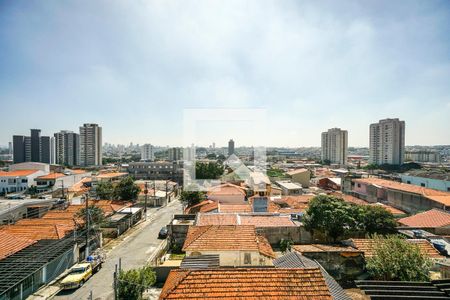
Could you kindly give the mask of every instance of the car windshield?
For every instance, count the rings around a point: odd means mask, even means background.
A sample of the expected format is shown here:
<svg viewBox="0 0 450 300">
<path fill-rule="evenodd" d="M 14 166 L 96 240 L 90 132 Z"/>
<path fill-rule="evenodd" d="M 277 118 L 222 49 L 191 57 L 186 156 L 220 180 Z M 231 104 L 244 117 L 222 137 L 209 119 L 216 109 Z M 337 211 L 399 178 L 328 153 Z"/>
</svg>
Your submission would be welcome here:
<svg viewBox="0 0 450 300">
<path fill-rule="evenodd" d="M 70 274 L 79 274 L 84 272 L 85 270 L 85 268 L 83 267 L 74 267 L 76 268 L 72 268 L 70 272 Z"/>
</svg>

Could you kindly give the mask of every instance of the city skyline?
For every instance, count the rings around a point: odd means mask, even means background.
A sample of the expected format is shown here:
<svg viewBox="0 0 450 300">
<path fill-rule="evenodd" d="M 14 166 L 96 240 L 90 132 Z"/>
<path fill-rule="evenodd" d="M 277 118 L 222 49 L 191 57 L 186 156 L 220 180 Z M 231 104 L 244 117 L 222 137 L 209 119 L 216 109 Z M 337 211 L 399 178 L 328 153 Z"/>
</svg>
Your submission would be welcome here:
<svg viewBox="0 0 450 300">
<path fill-rule="evenodd" d="M 139 144 L 182 145 L 182 118 L 184 108 L 264 108 L 268 113 L 267 130 L 253 137 L 255 141 L 263 140 L 265 145 L 284 147 L 320 146 L 320 133 L 328 128 L 346 128 L 349 133 L 349 146 L 369 146 L 369 124 L 385 118 L 399 118 L 406 121 L 406 145 L 450 144 L 450 136 L 445 129 L 450 127 L 450 69 L 448 27 L 450 13 L 448 1 L 390 1 L 388 11 L 381 2 L 360 3 L 356 1 L 299 3 L 295 1 L 206 3 L 187 7 L 181 4 L 151 3 L 96 2 L 92 3 L 50 1 L 30 3 L 18 1 L 3 1 L 0 12 L 0 46 L 3 52 L 0 62 L 0 99 L 3 111 L 11 112 L 0 117 L 0 144 L 7 145 L 13 134 L 25 133 L 31 128 L 40 128 L 45 135 L 63 130 L 75 130 L 79 124 L 94 122 L 105 127 L 104 140 L 116 144 L 132 141 Z M 228 133 L 225 126 L 221 132 L 203 136 L 200 143 L 208 145 L 218 136 L 216 143 L 225 145 L 229 138 L 255 145 L 247 136 Z"/>
</svg>

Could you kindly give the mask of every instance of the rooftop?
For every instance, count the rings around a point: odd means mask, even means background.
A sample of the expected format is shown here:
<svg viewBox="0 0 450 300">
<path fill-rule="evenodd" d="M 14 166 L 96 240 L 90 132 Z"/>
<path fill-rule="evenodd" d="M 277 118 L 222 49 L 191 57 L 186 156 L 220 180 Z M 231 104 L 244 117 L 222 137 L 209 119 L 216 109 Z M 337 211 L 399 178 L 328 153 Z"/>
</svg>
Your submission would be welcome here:
<svg viewBox="0 0 450 300">
<path fill-rule="evenodd" d="M 238 214 L 234 213 L 218 213 L 210 214 L 198 213 L 196 222 L 197 226 L 218 225 L 252 225 L 258 227 L 285 227 L 298 226 L 291 220 L 290 215 L 284 215 L 268 213 L 264 214 L 256 213 L 251 214 L 241 213 Z"/>
<path fill-rule="evenodd" d="M 296 251 L 301 252 L 299 253 L 318 252 L 362 252 L 359 250 L 357 250 L 352 247 L 348 246 L 335 245 L 317 244 L 307 244 L 303 245 L 293 245 L 292 248 Z"/>
<path fill-rule="evenodd" d="M 302 189 L 302 186 L 299 184 L 288 181 L 276 181 L 276 184 L 282 187 L 283 188 L 291 190 L 300 189 Z"/>
<path fill-rule="evenodd" d="M 182 251 L 230 251 L 256 251 L 263 255 L 274 258 L 275 255 L 268 241 L 263 237 L 256 234 L 255 226 L 240 226 L 227 225 L 223 226 L 190 226 L 186 238 Z"/>
<path fill-rule="evenodd" d="M 54 180 L 61 177 L 65 177 L 66 175 L 62 173 L 51 173 L 46 175 L 45 175 L 37 177 L 37 178 L 34 179 L 36 180 Z"/>
<path fill-rule="evenodd" d="M 431 258 L 444 258 L 432 245 L 428 240 L 424 239 L 406 239 L 406 241 L 414 244 L 418 246 L 422 253 L 427 254 Z M 376 241 L 373 239 L 352 239 L 350 240 L 356 249 L 364 252 L 364 257 L 372 257 L 374 254 L 375 245 Z"/>
<path fill-rule="evenodd" d="M 442 210 L 436 209 L 433 209 L 420 213 L 407 217 L 399 219 L 398 222 L 403 225 L 410 227 L 425 228 L 434 228 L 448 226 L 450 225 L 450 213 Z"/>
<path fill-rule="evenodd" d="M 101 173 L 96 176 L 96 178 L 101 179 L 109 179 L 114 178 L 123 177 L 128 175 L 128 173 L 124 172 L 109 172 L 107 173 Z"/>
<path fill-rule="evenodd" d="M 353 179 L 354 182 L 359 183 L 377 185 L 387 189 L 396 190 L 410 193 L 417 194 L 437 202 L 446 205 L 450 206 L 450 193 L 409 184 L 402 183 L 394 181 L 377 178 L 360 178 L 358 179 Z"/>
<path fill-rule="evenodd" d="M 14 235 L 5 231 L 0 231 L 0 260 L 4 259 L 4 258 L 17 252 L 37 242 L 34 240 Z"/>
<path fill-rule="evenodd" d="M 298 299 L 302 300 L 311 299 L 323 300 L 332 298 L 324 278 L 319 268 L 307 269 L 288 269 L 266 268 L 234 268 L 229 269 L 188 270 L 184 269 L 173 270 L 171 271 L 161 292 L 160 299 Z"/>
<path fill-rule="evenodd" d="M 0 177 L 17 177 L 28 176 L 35 173 L 39 171 L 40 170 L 17 170 L 13 171 L 0 171 Z"/>
<path fill-rule="evenodd" d="M 302 173 L 309 172 L 309 170 L 305 168 L 302 168 L 298 169 L 292 170 L 286 173 L 286 174 L 290 176 Z"/>
</svg>

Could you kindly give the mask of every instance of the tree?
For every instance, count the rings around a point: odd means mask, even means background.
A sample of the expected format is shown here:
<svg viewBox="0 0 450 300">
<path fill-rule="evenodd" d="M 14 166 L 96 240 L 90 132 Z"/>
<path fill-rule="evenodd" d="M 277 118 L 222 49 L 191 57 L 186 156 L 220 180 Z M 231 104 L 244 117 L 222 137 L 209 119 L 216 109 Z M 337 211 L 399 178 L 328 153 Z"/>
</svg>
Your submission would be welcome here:
<svg viewBox="0 0 450 300">
<path fill-rule="evenodd" d="M 427 255 L 421 252 L 418 246 L 408 242 L 400 236 L 396 235 L 385 237 L 375 235 L 374 238 L 375 242 L 374 249 L 374 255 L 368 258 L 367 261 L 366 267 L 368 271 L 374 278 L 379 280 L 410 281 L 429 281 L 429 274 L 432 264 L 431 260 L 427 256 Z"/>
<path fill-rule="evenodd" d="M 397 222 L 394 216 L 391 212 L 387 210 L 383 207 L 375 205 L 367 205 L 362 207 L 359 218 L 362 229 L 369 234 L 379 233 L 377 234 L 393 234 L 396 230 Z"/>
<path fill-rule="evenodd" d="M 204 200 L 205 200 L 205 193 L 201 191 L 182 191 L 180 195 L 180 200 L 188 207 L 195 205 Z"/>
<path fill-rule="evenodd" d="M 312 232 L 317 231 L 321 232 L 332 239 L 333 243 L 341 236 L 353 227 L 356 222 L 355 218 L 350 213 L 349 204 L 333 196 L 322 195 L 318 195 L 311 200 L 303 220 L 306 229 Z"/>
<path fill-rule="evenodd" d="M 222 165 L 218 163 L 203 163 L 197 162 L 196 165 L 196 179 L 218 179 L 222 174 L 223 176 L 224 170 L 223 165 Z"/>
<path fill-rule="evenodd" d="M 137 197 L 140 191 L 140 187 L 134 183 L 134 181 L 132 177 L 128 176 L 128 177 L 122 179 L 114 188 L 114 195 L 116 199 L 127 200 L 135 200 Z"/>
<path fill-rule="evenodd" d="M 331 164 L 331 160 L 327 159 L 326 159 L 322 161 L 322 164 L 325 165 L 330 165 Z"/>
<path fill-rule="evenodd" d="M 133 269 L 126 271 L 121 270 L 119 273 L 117 282 L 118 296 L 119 299 L 136 300 L 144 299 L 142 297 L 145 290 L 152 286 L 156 281 L 156 274 L 150 266 L 146 266 L 137 269 Z"/>
<path fill-rule="evenodd" d="M 101 181 L 97 183 L 96 188 L 95 190 L 98 198 L 101 199 L 112 199 L 114 195 L 114 188 L 111 182 L 109 181 Z"/>
<path fill-rule="evenodd" d="M 92 204 L 86 209 L 88 210 L 89 220 L 90 225 L 93 226 L 97 225 L 98 226 L 102 225 L 105 221 L 105 215 L 103 209 L 102 209 L 94 204 Z M 87 220 L 86 216 L 87 216 L 85 207 L 81 208 L 76 215 L 76 216 L 83 219 L 85 225 L 86 223 L 87 225 Z"/>
<path fill-rule="evenodd" d="M 281 239 L 279 245 L 280 249 L 282 252 L 283 253 L 287 253 L 285 252 L 291 251 L 291 247 L 293 243 L 292 239 Z"/>
</svg>

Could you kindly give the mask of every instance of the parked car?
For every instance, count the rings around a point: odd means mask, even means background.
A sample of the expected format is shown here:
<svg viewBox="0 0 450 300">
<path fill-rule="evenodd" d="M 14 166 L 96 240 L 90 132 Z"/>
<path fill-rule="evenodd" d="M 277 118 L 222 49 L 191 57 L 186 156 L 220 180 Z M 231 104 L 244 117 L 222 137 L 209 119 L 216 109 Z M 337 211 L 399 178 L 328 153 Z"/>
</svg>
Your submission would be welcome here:
<svg viewBox="0 0 450 300">
<path fill-rule="evenodd" d="M 64 290 L 71 289 L 75 289 L 80 287 L 94 274 L 101 269 L 104 259 L 100 256 L 89 256 L 87 261 L 74 265 L 71 269 L 69 273 L 61 282 L 61 288 Z"/>
<path fill-rule="evenodd" d="M 164 239 L 167 238 L 168 232 L 167 226 L 163 226 L 165 227 L 162 227 L 158 234 L 158 238 L 160 239 Z"/>
</svg>

